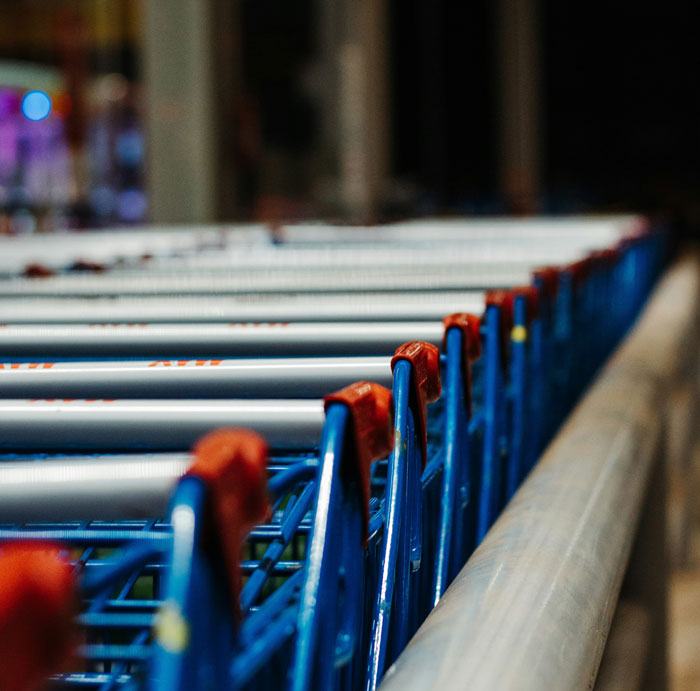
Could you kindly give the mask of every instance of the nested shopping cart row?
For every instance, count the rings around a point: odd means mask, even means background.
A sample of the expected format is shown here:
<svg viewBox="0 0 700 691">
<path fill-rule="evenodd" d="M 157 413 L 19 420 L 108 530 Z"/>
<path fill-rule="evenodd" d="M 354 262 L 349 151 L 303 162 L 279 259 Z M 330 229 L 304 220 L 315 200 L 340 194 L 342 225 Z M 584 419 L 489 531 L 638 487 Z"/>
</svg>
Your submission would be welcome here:
<svg viewBox="0 0 700 691">
<path fill-rule="evenodd" d="M 11 545 L 50 541 L 70 563 L 78 594 L 82 661 L 54 681 L 59 685 L 105 687 L 128 683 L 159 688 L 288 688 L 373 688 L 511 496 L 598 363 L 631 322 L 658 267 L 658 236 L 650 235 L 576 264 L 536 272 L 529 286 L 483 293 L 460 279 L 459 307 L 426 292 L 379 294 L 370 298 L 269 294 L 257 306 L 278 311 L 274 320 L 229 323 L 233 309 L 256 306 L 255 299 L 227 305 L 220 319 L 198 319 L 196 298 L 147 298 L 153 319 L 95 320 L 91 298 L 55 300 L 53 323 L 37 328 L 30 317 L 48 307 L 16 297 L 2 301 L 0 392 L 0 435 L 6 460 L 0 468 L 3 558 Z M 249 484 L 250 454 L 230 451 L 241 443 L 219 435 L 204 442 L 214 468 L 179 453 L 207 430 L 220 425 L 251 428 L 267 438 L 272 450 L 266 465 L 272 511 L 263 512 L 265 490 Z M 322 403 L 321 396 L 356 379 L 379 380 L 392 390 L 362 383 Z M 191 304 L 182 324 L 169 317 L 185 299 Z M 114 309 L 137 309 L 143 304 L 116 297 Z M 338 320 L 328 324 L 333 303 L 346 305 Z M 325 302 L 328 311 L 320 323 L 317 308 Z"/>
</svg>

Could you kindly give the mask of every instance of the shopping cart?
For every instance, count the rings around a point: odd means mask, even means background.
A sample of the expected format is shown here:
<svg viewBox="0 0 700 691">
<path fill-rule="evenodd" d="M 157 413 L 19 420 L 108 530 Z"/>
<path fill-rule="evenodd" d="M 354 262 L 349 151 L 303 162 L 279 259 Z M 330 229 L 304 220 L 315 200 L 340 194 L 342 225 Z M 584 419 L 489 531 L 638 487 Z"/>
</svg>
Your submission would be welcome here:
<svg viewBox="0 0 700 691">
<path fill-rule="evenodd" d="M 42 283 L 18 282 L 3 285 L 0 384 L 8 394 L 63 398 L 116 396 L 118 401 L 2 401 L 0 439 L 17 453 L 77 448 L 115 452 L 129 447 L 181 449 L 212 424 L 248 424 L 264 434 L 276 450 L 270 466 L 272 488 L 278 471 L 303 474 L 306 505 L 283 498 L 272 518 L 281 522 L 277 533 L 262 525 L 252 531 L 242 568 L 249 577 L 240 595 L 243 618 L 229 649 L 212 654 L 239 687 L 373 688 L 510 498 L 594 369 L 630 323 L 658 268 L 661 240 L 652 233 L 626 240 L 615 252 L 598 253 L 581 262 L 535 271 L 532 285 L 513 289 L 521 280 L 529 285 L 531 264 L 507 268 L 499 275 L 450 276 L 435 282 L 435 265 L 423 273 L 408 272 L 399 260 L 380 279 L 344 269 L 341 259 L 328 275 L 318 268 L 302 282 L 253 272 L 233 278 L 191 273 L 170 298 L 173 276 L 135 278 L 116 271 L 108 283 L 86 277 Z M 322 438 L 323 406 L 314 398 L 345 382 L 337 378 L 341 363 L 350 372 L 392 384 L 395 412 L 393 454 L 370 467 L 368 518 L 357 509 L 361 483 L 348 486 L 344 459 L 358 450 L 357 423 L 348 423 L 350 403 L 329 398 Z M 172 676 L 204 685 L 215 665 L 206 654 L 191 664 L 202 672 L 176 671 Z M 106 683 L 116 684 L 112 666 L 127 680 L 138 678 L 118 660 L 108 660 Z M 61 538 L 66 524 L 44 525 L 44 538 Z M 47 294 L 54 285 L 66 296 L 52 301 L 21 296 Z M 428 343 L 405 345 L 390 362 L 389 355 L 398 343 L 418 338 Z M 296 401 L 257 400 L 274 393 L 301 397 Z M 148 532 L 163 525 L 149 516 L 137 526 Z M 443 315 L 466 307 L 483 318 L 456 314 L 442 322 Z M 332 273 L 337 295 L 320 294 Z M 180 390 L 183 400 L 152 400 L 156 390 L 171 398 Z M 101 496 L 93 484 L 82 493 L 94 503 Z M 335 378 L 310 373 L 321 363 Z M 27 526 L 0 535 L 20 539 Z M 111 517 L 135 519 L 133 507 Z M 53 324 L 38 330 L 29 324 L 45 319 Z M 51 496 L 51 490 L 42 485 L 35 496 Z M 106 364 L 105 356 L 133 359 Z M 267 408 L 275 404 L 275 418 L 265 417 Z M 159 574 L 172 567 L 163 557 Z M 106 525 L 108 530 L 124 529 L 120 522 Z M 226 297 L 208 297 L 215 291 L 230 292 Z M 130 299 L 144 290 L 153 297 Z M 249 378 L 257 366 L 261 382 Z M 25 494 L 32 482 L 19 481 Z M 251 360 L 262 355 L 284 359 Z M 500 287 L 486 295 L 480 288 Z M 382 287 L 390 292 L 366 295 Z"/>
<path fill-rule="evenodd" d="M 368 566 L 364 577 L 370 584 L 363 589 L 371 604 L 369 611 L 374 611 L 372 587 L 381 587 L 382 598 L 390 597 L 395 588 L 401 593 L 400 602 L 406 602 L 406 593 L 411 586 L 415 589 L 421 588 L 418 579 L 429 585 L 432 577 L 430 570 L 430 550 L 426 549 L 421 570 L 420 520 L 434 512 L 421 512 L 420 505 L 432 498 L 433 506 L 437 504 L 435 497 L 439 487 L 438 483 L 439 473 L 434 470 L 426 475 L 426 482 L 421 486 L 420 466 L 426 452 L 422 450 L 420 441 L 414 441 L 414 436 L 425 439 L 425 410 L 414 406 L 424 406 L 439 393 L 438 358 L 437 349 L 427 344 L 412 344 L 404 348 L 405 353 L 398 353 L 395 359 L 395 389 L 397 393 L 397 413 L 396 436 L 403 441 L 396 445 L 396 449 L 384 472 L 380 469 L 372 483 L 379 493 L 375 503 L 381 498 L 382 487 L 387 492 L 387 498 L 375 506 L 373 529 L 367 554 Z M 145 430 L 147 413 L 143 409 L 139 412 L 141 429 L 140 435 L 133 435 L 134 422 L 133 417 L 128 424 L 122 419 L 115 422 L 112 416 L 116 406 L 120 407 L 120 402 L 113 403 L 101 401 L 86 403 L 71 401 L 54 402 L 36 401 L 38 413 L 31 416 L 35 437 L 48 448 L 65 445 L 72 439 L 80 438 L 78 442 L 73 441 L 73 445 L 95 447 L 99 444 L 115 448 L 126 432 L 129 444 L 144 444 L 147 436 L 153 445 L 162 446 L 164 434 L 157 435 L 158 416 L 150 419 L 150 427 Z M 389 609 L 386 602 L 381 601 L 376 607 L 383 614 L 375 638 L 379 641 L 375 646 L 380 657 L 385 656 L 387 647 L 391 644 L 392 658 L 404 645 L 405 641 L 428 611 L 427 587 L 423 587 L 426 594 L 419 603 L 420 607 L 408 612 L 402 609 L 391 619 L 392 641 L 386 639 L 390 624 Z M 22 406 L 5 402 L 7 424 L 3 427 L 2 438 L 17 449 L 38 444 L 30 438 L 22 442 L 20 431 L 22 427 L 17 418 L 12 418 L 11 405 Z M 329 659 L 325 653 L 320 658 L 315 650 L 309 658 L 297 653 L 296 669 L 306 670 L 307 689 L 319 660 Z M 71 423 L 70 415 L 64 414 L 77 404 L 78 418 L 84 417 L 86 409 L 90 406 L 101 413 L 94 425 L 100 430 L 99 435 L 90 432 L 90 425 L 85 425 L 85 419 Z M 43 423 L 41 418 L 42 406 L 48 406 L 47 413 L 58 411 L 64 421 L 59 429 Z M 261 578 L 273 576 L 277 573 L 269 571 L 270 552 L 266 551 L 263 559 L 265 566 L 260 568 L 256 577 L 250 576 L 262 587 Z M 281 422 L 280 427 L 287 433 L 294 429 L 295 443 L 307 443 L 306 431 L 301 435 L 297 425 Z M 68 535 L 64 526 L 56 534 L 45 529 L 39 532 L 43 539 L 53 539 Z M 175 443 L 172 439 L 168 443 L 182 444 L 182 434 L 192 434 L 192 427 L 184 431 L 182 425 L 176 424 L 177 431 Z M 313 528 L 322 536 L 334 536 L 323 522 Z M 337 406 L 330 405 L 326 427 L 341 414 L 332 412 Z M 26 478 L 15 485 L 25 493 L 22 505 L 27 506 Z M 95 496 L 90 487 L 82 492 L 94 508 Z M 317 586 L 309 585 L 300 592 L 312 591 L 311 601 L 317 602 L 320 597 L 313 589 Z M 413 565 L 419 575 L 409 575 L 406 557 L 410 554 Z M 300 625 L 299 630 L 300 641 L 309 626 L 320 627 L 321 623 Z M 326 552 L 339 551 L 336 534 L 330 546 L 326 548 Z M 44 486 L 39 489 L 39 496 L 56 496 Z M 391 561 L 391 567 L 380 573 L 378 565 Z M 342 438 L 337 431 L 333 434 L 334 443 L 342 445 Z M 0 539 L 18 537 L 11 532 L 0 533 Z M 329 455 L 324 450 L 326 442 L 322 442 L 322 448 L 319 457 L 324 459 Z M 371 632 L 373 627 L 365 622 L 365 639 Z M 73 495 L 77 490 L 75 481 L 68 486 Z M 248 601 L 245 588 L 242 596 L 245 610 Z M 414 515 L 410 525 L 406 525 L 406 515 Z M 308 580 L 312 565 L 308 564 L 305 571 Z M 281 601 L 282 595 L 275 595 L 273 603 Z M 382 510 L 386 512 L 385 525 L 382 525 Z M 305 615 L 318 620 L 318 615 L 313 613 Z M 324 520 L 328 520 L 328 509 L 323 512 Z M 357 608 L 356 601 L 350 610 L 353 614 Z M 251 666 L 247 661 L 243 668 L 250 670 Z M 304 675 L 300 672 L 294 678 L 302 679 Z M 10 429 L 14 430 L 14 436 L 7 436 Z M 393 437 L 389 434 L 387 443 L 391 444 Z M 353 425 L 357 435 L 358 425 L 356 421 Z M 407 541 L 409 533 L 411 537 L 410 548 Z M 273 430 L 268 427 L 264 430 L 271 434 Z M 9 470 L 16 473 L 17 469 L 10 466 Z M 414 426 L 413 418 L 421 421 Z M 157 407 L 157 403 L 151 402 L 151 408 Z M 326 601 L 335 603 L 335 598 L 330 598 Z M 229 409 L 225 413 L 230 416 L 233 410 Z M 324 634 L 318 641 L 327 640 Z M 39 477 L 46 478 L 46 470 Z M 434 461 L 433 465 L 437 467 L 440 461 Z M 105 408 L 112 412 L 105 415 Z M 365 641 L 364 650 L 370 644 Z M 205 664 L 198 659 L 197 665 Z M 75 510 L 74 500 L 70 506 Z M 325 684 L 320 684 L 320 688 L 326 688 Z M 425 386 L 432 388 L 425 392 Z M 258 539 L 255 531 L 252 537 Z M 280 439 L 279 431 L 275 439 Z M 354 441 L 356 448 L 360 442 Z M 360 430 L 366 437 L 367 432 Z M 340 472 L 337 467 L 333 472 Z M 275 412 L 279 413 L 279 405 Z M 355 676 L 360 673 L 356 669 Z M 166 684 L 163 688 L 171 688 Z M 438 388 L 435 392 L 436 381 Z"/>
<path fill-rule="evenodd" d="M 128 681 L 154 688 L 221 688 L 232 685 L 244 686 L 252 667 L 235 662 L 242 656 L 257 661 L 263 674 L 260 645 L 264 638 L 265 656 L 292 656 L 315 673 L 319 658 L 305 656 L 302 639 L 310 634 L 327 653 L 328 625 L 333 638 L 345 643 L 345 667 L 351 663 L 359 638 L 358 596 L 371 597 L 370 589 L 357 590 L 362 572 L 362 533 L 371 529 L 374 552 L 378 552 L 382 537 L 379 497 L 369 502 L 369 463 L 388 454 L 392 446 L 390 392 L 374 385 L 359 385 L 328 398 L 326 420 L 318 452 L 287 452 L 273 456 L 268 464 L 271 520 L 251 530 L 241 568 L 247 579 L 239 593 L 238 552 L 249 523 L 265 517 L 263 444 L 255 437 L 219 433 L 198 444 L 194 463 L 175 487 L 167 524 L 156 520 L 27 524 L 0 530 L 0 542 L 52 541 L 77 551 L 73 564 L 84 606 L 79 619 L 86 640 L 81 650 L 85 671 L 62 674 L 54 680 L 59 686 L 108 688 Z M 75 516 L 86 510 L 79 505 L 87 496 L 89 512 L 95 508 L 89 495 L 80 491 L 80 478 L 61 490 L 72 495 L 69 511 Z M 334 615 L 338 598 L 347 601 L 336 637 Z M 280 617 L 284 622 L 281 641 L 270 638 Z M 316 596 L 310 604 L 299 597 L 315 588 Z M 130 491 L 139 493 L 138 476 L 133 476 Z M 120 548 L 116 554 L 104 556 L 106 549 Z M 342 563 L 327 561 L 334 554 L 342 558 Z M 60 459 L 34 465 L 64 464 Z M 240 629 L 231 626 L 240 617 Z M 121 473 L 113 481 L 126 481 Z M 146 469 L 151 459 L 141 460 Z M 14 488 L 27 488 L 25 481 Z"/>
</svg>

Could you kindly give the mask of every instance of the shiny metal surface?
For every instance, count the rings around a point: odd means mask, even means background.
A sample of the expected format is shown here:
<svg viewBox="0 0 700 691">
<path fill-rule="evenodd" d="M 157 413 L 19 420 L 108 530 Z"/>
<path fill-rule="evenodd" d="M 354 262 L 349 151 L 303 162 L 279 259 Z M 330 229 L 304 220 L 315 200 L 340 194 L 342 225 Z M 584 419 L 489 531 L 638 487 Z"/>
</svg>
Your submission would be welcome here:
<svg viewBox="0 0 700 691">
<path fill-rule="evenodd" d="M 685 370 L 687 358 L 696 356 L 693 333 L 700 314 L 700 263 L 692 257 L 674 267 L 661 282 L 638 324 L 613 357 L 490 532 L 394 665 L 386 672 L 383 690 L 441 689 L 553 691 L 591 688 L 595 679 L 633 541 L 650 472 L 662 449 L 665 397 Z"/>
<path fill-rule="evenodd" d="M 346 272 L 391 271 L 418 268 L 423 271 L 428 267 L 446 272 L 479 273 L 485 270 L 499 272 L 505 268 L 525 270 L 544 265 L 570 263 L 592 250 L 601 248 L 601 243 L 585 238 L 576 242 L 553 239 L 535 242 L 525 236 L 517 240 L 510 240 L 506 243 L 495 241 L 476 243 L 443 243 L 439 246 L 429 238 L 423 243 L 397 247 L 387 244 L 336 246 L 329 239 L 329 244 L 320 248 L 312 247 L 279 246 L 251 248 L 236 247 L 214 252 L 192 254 L 177 258 L 165 257 L 149 262 L 147 269 L 150 276 L 162 276 L 209 271 L 222 272 L 234 269 L 238 275 L 254 275 L 264 272 L 285 273 L 296 272 L 327 273 L 331 268 Z M 109 272 L 132 275 L 143 272 L 143 267 L 126 267 Z"/>
<path fill-rule="evenodd" d="M 375 270 L 356 268 L 344 270 L 338 268 L 308 272 L 277 272 L 273 270 L 243 273 L 235 270 L 215 273 L 188 273 L 162 276 L 138 273 L 133 275 L 92 274 L 86 275 L 73 274 L 39 279 L 14 278 L 0 281 L 0 296 L 16 298 L 44 296 L 86 297 L 95 296 L 199 295 L 293 293 L 351 293 L 377 291 L 410 292 L 500 288 L 529 283 L 532 266 L 527 265 L 511 267 L 501 265 L 488 269 L 481 267 L 448 270 L 443 272 L 436 272 L 435 268 L 416 265 Z"/>
<path fill-rule="evenodd" d="M 383 241 L 393 243 L 422 242 L 428 237 L 441 241 L 486 240 L 494 239 L 507 240 L 516 239 L 526 236 L 535 240 L 562 236 L 571 237 L 578 235 L 596 239 L 609 245 L 627 233 L 637 231 L 644 222 L 640 217 L 629 215 L 609 216 L 584 216 L 513 218 L 497 217 L 486 218 L 416 219 L 378 226 L 331 227 L 320 224 L 301 224 L 284 226 L 277 235 L 286 242 L 299 244 L 327 242 L 332 236 L 334 243 L 356 244 L 371 241 Z"/>
<path fill-rule="evenodd" d="M 165 515 L 174 483 L 187 469 L 192 461 L 188 453 L 175 454 L 127 455 L 67 457 L 57 459 L 17 462 L 0 462 L 0 523 L 56 521 L 113 520 L 161 517 Z"/>
<path fill-rule="evenodd" d="M 270 237 L 267 228 L 261 225 L 239 225 L 233 233 L 230 226 L 208 226 L 173 228 L 153 227 L 130 229 L 119 228 L 96 231 L 29 235 L 20 237 L 12 236 L 0 236 L 0 274 L 14 274 L 21 271 L 29 264 L 38 263 L 57 272 L 66 269 L 79 260 L 101 263 L 107 266 L 122 262 L 143 265 L 142 257 L 164 258 L 197 254 L 208 249 L 245 243 L 249 247 L 270 243 Z"/>
<path fill-rule="evenodd" d="M 128 399 L 151 398 L 319 398 L 358 381 L 373 381 L 391 388 L 392 376 L 389 356 L 379 357 L 351 357 L 283 358 L 227 360 L 212 359 L 78 362 L 0 364 L 0 398 L 54 397 L 69 398 L 124 398 Z"/>
<path fill-rule="evenodd" d="M 47 358 L 54 356 L 91 357 L 138 355 L 152 355 L 159 358 L 191 355 L 201 357 L 288 355 L 305 355 L 392 354 L 398 346 L 410 340 L 424 340 L 437 345 L 441 343 L 444 329 L 440 320 L 413 322 L 343 322 L 297 323 L 293 322 L 263 323 L 152 324 L 76 325 L 10 325 L 0 328 L 0 366 L 4 355 Z"/>
<path fill-rule="evenodd" d="M 312 448 L 319 443 L 324 417 L 322 400 L 113 400 L 7 400 L 0 400 L 0 448 L 19 450 L 55 450 L 88 449 L 111 451 L 146 449 L 175 450 L 188 449 L 197 438 L 217 427 L 242 427 L 252 429 L 265 437 L 271 446 Z"/>
<path fill-rule="evenodd" d="M 296 295 L 240 296 L 109 298 L 70 299 L 38 298 L 24 300 L 0 299 L 0 324 L 115 323 L 133 324 L 161 322 L 198 323 L 214 322 L 239 323 L 283 322 L 384 321 L 440 320 L 447 314 L 455 312 L 468 312 L 481 315 L 484 309 L 485 300 L 483 291 L 464 291 L 425 293 L 394 293 L 366 292 L 349 295 Z"/>
</svg>

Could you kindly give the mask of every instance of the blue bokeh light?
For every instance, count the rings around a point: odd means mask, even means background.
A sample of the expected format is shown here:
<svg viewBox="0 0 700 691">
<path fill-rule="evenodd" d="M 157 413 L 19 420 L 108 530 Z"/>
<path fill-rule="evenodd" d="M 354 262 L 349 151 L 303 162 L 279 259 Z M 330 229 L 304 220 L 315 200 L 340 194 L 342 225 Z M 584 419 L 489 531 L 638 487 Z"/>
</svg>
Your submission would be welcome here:
<svg viewBox="0 0 700 691">
<path fill-rule="evenodd" d="M 22 100 L 22 112 L 27 119 L 34 121 L 39 121 L 45 119 L 51 111 L 51 99 L 45 92 L 36 90 L 27 93 Z"/>
</svg>

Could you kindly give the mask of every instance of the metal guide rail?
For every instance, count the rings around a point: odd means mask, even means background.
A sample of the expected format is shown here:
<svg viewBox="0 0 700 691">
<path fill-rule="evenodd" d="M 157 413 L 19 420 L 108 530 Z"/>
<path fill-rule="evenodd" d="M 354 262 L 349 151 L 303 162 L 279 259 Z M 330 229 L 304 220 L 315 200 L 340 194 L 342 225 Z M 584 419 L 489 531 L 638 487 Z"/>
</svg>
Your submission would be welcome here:
<svg viewBox="0 0 700 691">
<path fill-rule="evenodd" d="M 57 662 L 38 659 L 31 669 L 38 679 L 57 671 L 59 687 L 112 688 L 116 683 L 148 688 L 374 688 L 498 516 L 603 358 L 633 320 L 660 266 L 660 237 L 649 233 L 620 246 L 620 251 L 524 276 L 525 288 L 486 292 L 379 294 L 353 302 L 345 295 L 273 295 L 212 298 L 18 299 L 0 299 L 0 304 L 0 442 L 0 583 L 4 562 L 46 565 L 46 550 L 23 552 L 25 542 L 51 542 L 53 571 L 70 562 L 72 595 L 79 597 L 80 657 L 69 672 Z M 185 452 L 198 437 L 217 426 L 251 429 L 265 437 L 273 450 L 267 462 L 259 445 L 219 436 Z M 0 599 L 0 646 L 6 639 L 19 649 L 30 643 L 3 633 L 16 630 Z M 384 382 L 392 391 L 364 383 L 320 401 L 324 394 L 357 378 Z M 38 596 L 18 585 L 16 613 Z"/>
</svg>

